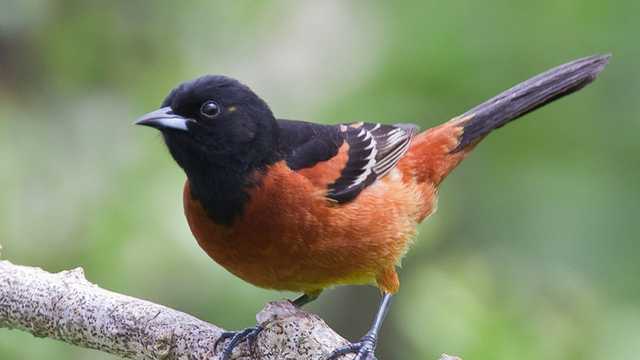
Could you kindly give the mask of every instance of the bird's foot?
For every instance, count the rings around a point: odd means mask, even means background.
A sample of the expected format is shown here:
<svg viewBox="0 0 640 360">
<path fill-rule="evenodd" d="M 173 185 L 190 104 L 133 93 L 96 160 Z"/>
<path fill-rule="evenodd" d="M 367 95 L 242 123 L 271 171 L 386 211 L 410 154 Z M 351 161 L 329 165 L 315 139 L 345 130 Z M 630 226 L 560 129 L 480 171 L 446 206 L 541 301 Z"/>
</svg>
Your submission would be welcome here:
<svg viewBox="0 0 640 360">
<path fill-rule="evenodd" d="M 325 360 L 335 360 L 346 354 L 357 354 L 353 360 L 374 360 L 376 359 L 374 354 L 377 341 L 376 337 L 370 334 L 367 334 L 357 342 L 338 348 L 332 352 L 332 354 Z"/>
<path fill-rule="evenodd" d="M 263 326 L 257 325 L 255 327 L 251 327 L 240 331 L 229 331 L 223 332 L 220 336 L 216 341 L 214 345 L 214 349 L 217 349 L 219 343 L 224 343 L 227 339 L 231 339 L 224 346 L 221 354 L 219 358 L 221 360 L 229 360 L 231 356 L 233 349 L 241 343 L 246 340 L 250 348 L 252 347 L 258 335 L 263 329 Z"/>
</svg>

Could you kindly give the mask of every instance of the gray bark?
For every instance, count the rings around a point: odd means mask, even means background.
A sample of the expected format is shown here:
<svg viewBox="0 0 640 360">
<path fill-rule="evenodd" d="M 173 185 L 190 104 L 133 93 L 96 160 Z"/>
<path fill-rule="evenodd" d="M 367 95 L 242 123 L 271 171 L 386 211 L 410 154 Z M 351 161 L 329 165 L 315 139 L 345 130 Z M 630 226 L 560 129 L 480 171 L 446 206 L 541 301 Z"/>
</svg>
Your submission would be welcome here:
<svg viewBox="0 0 640 360">
<path fill-rule="evenodd" d="M 95 349 L 129 359 L 182 359 L 186 360 L 207 359 L 216 359 L 222 346 L 214 350 L 214 344 L 223 330 L 216 326 L 170 308 L 103 289 L 87 281 L 81 268 L 53 274 L 38 268 L 14 265 L 7 261 L 0 261 L 0 328 L 19 329 L 30 333 L 37 337 L 48 337 L 86 348 Z M 265 327 L 250 350 L 244 343 L 234 351 L 232 359 L 255 359 L 259 360 L 290 359 L 323 359 L 336 347 L 347 344 L 345 340 L 328 327 L 319 317 L 296 308 L 287 301 L 270 302 L 256 317 L 258 322 Z M 444 355 L 442 359 L 456 359 Z"/>
</svg>

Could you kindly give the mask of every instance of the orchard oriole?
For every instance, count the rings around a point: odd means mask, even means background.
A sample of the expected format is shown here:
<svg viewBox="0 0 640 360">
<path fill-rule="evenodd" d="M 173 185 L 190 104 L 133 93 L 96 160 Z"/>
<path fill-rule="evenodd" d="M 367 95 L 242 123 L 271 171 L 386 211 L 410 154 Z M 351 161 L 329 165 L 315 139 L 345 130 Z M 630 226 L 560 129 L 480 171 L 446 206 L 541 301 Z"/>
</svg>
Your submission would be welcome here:
<svg viewBox="0 0 640 360">
<path fill-rule="evenodd" d="M 358 123 L 327 125 L 276 118 L 267 104 L 248 87 L 229 77 L 205 76 L 183 83 L 171 91 L 159 109 L 140 118 L 136 123 L 160 129 L 171 155 L 188 176 L 183 193 L 185 215 L 192 232 L 199 244 L 209 256 L 236 276 L 259 287 L 304 293 L 292 303 L 300 306 L 315 299 L 327 287 L 352 284 L 376 284 L 384 294 L 372 327 L 360 341 L 334 351 L 332 359 L 348 353 L 357 353 L 357 359 L 373 358 L 378 332 L 389 306 L 391 297 L 399 288 L 396 266 L 407 251 L 417 225 L 435 211 L 438 188 L 443 180 L 489 132 L 542 106 L 580 89 L 592 81 L 608 62 L 609 55 L 582 58 L 557 67 L 522 83 L 441 125 L 419 133 L 416 126 L 409 124 Z M 233 348 L 244 339 L 253 339 L 261 328 L 255 327 L 240 332 L 224 334 L 223 339 L 232 338 L 224 346 L 221 358 L 228 359 Z"/>
</svg>

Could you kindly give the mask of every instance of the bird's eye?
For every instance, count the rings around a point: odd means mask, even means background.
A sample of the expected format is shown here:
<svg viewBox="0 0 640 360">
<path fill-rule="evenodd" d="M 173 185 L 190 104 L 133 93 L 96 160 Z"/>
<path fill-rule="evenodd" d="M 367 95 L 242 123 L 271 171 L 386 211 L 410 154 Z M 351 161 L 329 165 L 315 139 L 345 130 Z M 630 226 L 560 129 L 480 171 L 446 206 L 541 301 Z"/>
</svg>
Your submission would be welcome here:
<svg viewBox="0 0 640 360">
<path fill-rule="evenodd" d="M 202 104 L 200 111 L 203 116 L 207 118 L 214 118 L 220 114 L 222 109 L 221 108 L 217 103 L 211 100 L 209 100 Z"/>
</svg>

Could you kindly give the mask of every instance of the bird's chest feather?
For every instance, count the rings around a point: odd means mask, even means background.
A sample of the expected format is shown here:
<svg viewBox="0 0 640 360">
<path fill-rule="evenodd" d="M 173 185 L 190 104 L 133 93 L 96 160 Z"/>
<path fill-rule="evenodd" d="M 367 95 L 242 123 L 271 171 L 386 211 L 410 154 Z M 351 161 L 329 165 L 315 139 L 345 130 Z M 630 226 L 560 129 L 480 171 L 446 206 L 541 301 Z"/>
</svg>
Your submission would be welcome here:
<svg viewBox="0 0 640 360">
<path fill-rule="evenodd" d="M 345 204 L 335 204 L 325 199 L 325 190 L 305 177 L 289 169 L 283 162 L 271 166 L 249 192 L 249 199 L 241 215 L 229 226 L 216 224 L 207 214 L 200 203 L 192 198 L 188 181 L 185 186 L 184 197 L 185 212 L 191 229 L 199 244 L 210 257 L 236 275 L 258 286 L 278 289 L 300 291 L 320 289 L 333 284 L 348 283 L 361 283 L 373 281 L 380 271 L 396 264 L 405 252 L 424 207 L 424 195 L 421 190 L 403 180 L 401 174 L 392 174 L 366 189 L 357 199 Z"/>
</svg>

